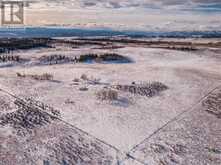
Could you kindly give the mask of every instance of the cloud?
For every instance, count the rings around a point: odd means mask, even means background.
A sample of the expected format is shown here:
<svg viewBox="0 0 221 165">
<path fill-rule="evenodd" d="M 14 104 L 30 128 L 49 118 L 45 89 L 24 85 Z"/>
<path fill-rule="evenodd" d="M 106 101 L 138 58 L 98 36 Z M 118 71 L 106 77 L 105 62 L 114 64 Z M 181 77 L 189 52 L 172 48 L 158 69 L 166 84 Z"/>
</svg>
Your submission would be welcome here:
<svg viewBox="0 0 221 165">
<path fill-rule="evenodd" d="M 116 9 L 120 8 L 137 7 L 142 7 L 146 8 L 151 7 L 158 8 L 162 8 L 170 6 L 184 6 L 189 7 L 187 6 L 197 7 L 198 5 L 202 5 L 207 6 L 208 4 L 208 7 L 215 4 L 219 6 L 216 7 L 220 8 L 221 2 L 220 0 L 187 0 L 183 1 L 179 0 L 61 0 L 63 1 L 57 0 L 40 0 L 40 2 L 45 2 L 49 4 L 55 4 L 55 3 L 63 5 L 69 5 L 73 7 L 79 5 L 79 6 L 87 8 L 88 7 L 99 7 Z"/>
<path fill-rule="evenodd" d="M 44 23 L 45 24 L 64 25 L 88 27 L 94 26 L 99 27 L 121 28 L 141 30 L 182 30 L 220 30 L 221 26 L 221 0 L 184 0 L 186 1 L 178 0 L 39 0 L 39 2 L 31 5 L 26 15 L 28 18 L 26 19 L 28 23 L 36 25 Z"/>
</svg>

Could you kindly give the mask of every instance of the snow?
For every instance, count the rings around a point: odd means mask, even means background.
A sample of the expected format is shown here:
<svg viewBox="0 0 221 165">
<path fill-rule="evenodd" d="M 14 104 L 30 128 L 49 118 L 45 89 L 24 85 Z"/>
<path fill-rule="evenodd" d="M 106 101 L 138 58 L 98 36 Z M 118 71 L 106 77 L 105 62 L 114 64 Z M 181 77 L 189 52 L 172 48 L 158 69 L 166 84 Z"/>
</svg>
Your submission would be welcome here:
<svg viewBox="0 0 221 165">
<path fill-rule="evenodd" d="M 214 54 L 216 53 L 209 51 L 201 52 L 200 55 L 196 52 L 184 52 L 171 50 L 136 47 L 126 47 L 124 48 L 110 51 L 132 58 L 135 63 L 121 64 L 100 64 L 96 63 L 90 64 L 68 64 L 41 66 L 35 65 L 35 63 L 28 64 L 24 66 L 17 66 L 0 69 L 0 81 L 1 87 L 17 95 L 24 97 L 32 97 L 37 100 L 41 101 L 59 110 L 62 115 L 61 119 L 70 124 L 117 148 L 123 153 L 129 152 L 134 147 L 180 114 L 194 107 L 199 100 L 221 83 L 221 61 Z M 156 97 L 149 98 L 130 94 L 119 91 L 119 95 L 125 102 L 115 103 L 97 100 L 95 93 L 106 85 L 93 85 L 81 80 L 78 85 L 73 85 L 73 80 L 80 77 L 83 73 L 88 76 L 101 79 L 101 83 L 118 84 L 130 84 L 133 82 L 147 82 L 158 81 L 168 86 L 169 88 Z M 72 57 L 92 51 L 89 47 L 83 49 L 63 50 L 57 51 L 48 49 L 21 51 L 17 54 L 33 60 L 35 60 L 43 55 L 60 54 Z M 30 79 L 24 79 L 16 77 L 16 72 L 31 74 L 49 73 L 54 75 L 54 81 L 38 81 Z M 78 89 L 87 85 L 88 91 L 81 91 Z M 96 52 L 106 52 L 109 50 L 92 50 Z M 124 164 L 133 164 L 131 160 L 127 160 Z"/>
</svg>

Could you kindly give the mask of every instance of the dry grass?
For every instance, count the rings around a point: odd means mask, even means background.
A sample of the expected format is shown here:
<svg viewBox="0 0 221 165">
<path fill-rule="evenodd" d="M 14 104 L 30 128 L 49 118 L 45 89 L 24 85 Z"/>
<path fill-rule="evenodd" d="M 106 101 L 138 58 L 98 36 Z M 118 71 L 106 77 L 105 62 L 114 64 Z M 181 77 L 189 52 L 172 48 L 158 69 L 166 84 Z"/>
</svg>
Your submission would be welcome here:
<svg viewBox="0 0 221 165">
<path fill-rule="evenodd" d="M 47 80 L 53 80 L 53 75 L 48 73 L 44 73 L 40 75 L 34 74 L 22 74 L 18 72 L 19 73 L 16 73 L 18 77 L 25 78 L 30 78 L 36 80 L 42 80 L 40 81 Z"/>
<path fill-rule="evenodd" d="M 100 100 L 107 100 L 111 101 L 118 100 L 118 92 L 116 90 L 108 89 L 104 89 L 100 90 L 100 91 L 96 93 L 97 98 Z"/>
</svg>

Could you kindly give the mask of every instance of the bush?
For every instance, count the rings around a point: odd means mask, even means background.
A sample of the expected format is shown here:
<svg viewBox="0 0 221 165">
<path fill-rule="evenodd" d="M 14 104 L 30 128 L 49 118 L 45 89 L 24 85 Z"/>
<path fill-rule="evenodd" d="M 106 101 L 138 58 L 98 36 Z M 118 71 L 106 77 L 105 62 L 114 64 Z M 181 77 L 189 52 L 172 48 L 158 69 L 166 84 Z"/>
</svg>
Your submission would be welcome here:
<svg viewBox="0 0 221 165">
<path fill-rule="evenodd" d="M 53 75 L 46 73 L 45 73 L 41 75 L 33 75 L 33 78 L 37 80 L 53 80 Z"/>
<path fill-rule="evenodd" d="M 137 94 L 143 96 L 152 97 L 158 95 L 160 92 L 165 90 L 169 88 L 168 87 L 162 83 L 158 82 L 151 82 L 153 83 L 140 84 L 136 84 L 134 83 L 130 85 L 121 85 L 111 86 L 114 88 L 121 91 L 133 93 L 131 94 Z"/>
<path fill-rule="evenodd" d="M 113 101 L 114 100 L 118 100 L 118 92 L 116 90 L 108 89 L 102 89 L 102 90 L 96 93 L 97 98 L 100 100 L 108 100 Z"/>
<path fill-rule="evenodd" d="M 88 91 L 88 88 L 86 87 L 82 87 L 78 89 L 81 91 Z"/>
<path fill-rule="evenodd" d="M 49 56 L 43 56 L 39 58 L 40 65 L 41 64 L 47 65 L 51 64 L 49 65 L 55 64 L 59 64 L 68 63 L 73 61 L 73 59 L 65 56 L 63 55 L 51 55 Z"/>
<path fill-rule="evenodd" d="M 17 77 L 25 77 L 25 74 L 22 74 L 18 72 L 16 73 Z"/>
<path fill-rule="evenodd" d="M 221 90 L 217 91 L 219 92 L 215 92 L 209 95 L 202 103 L 202 104 L 204 108 L 207 112 L 216 116 L 216 117 L 221 119 Z"/>
<path fill-rule="evenodd" d="M 24 78 L 31 78 L 37 80 L 53 80 L 53 75 L 47 73 L 41 74 L 43 75 L 29 74 L 22 74 L 18 72 L 15 74 L 19 77 Z"/>
<path fill-rule="evenodd" d="M 80 82 L 80 79 L 78 78 L 74 78 L 74 80 L 72 81 L 76 82 Z"/>
<path fill-rule="evenodd" d="M 9 62 L 10 61 L 15 62 L 19 62 L 21 60 L 19 56 L 9 55 L 0 55 L 0 62 Z"/>
<path fill-rule="evenodd" d="M 86 74 L 82 74 L 81 77 L 82 80 L 88 80 L 88 78 Z"/>
<path fill-rule="evenodd" d="M 95 62 L 99 63 L 106 62 L 112 62 L 127 63 L 131 63 L 132 61 L 131 59 L 125 56 L 120 55 L 115 53 L 104 53 L 102 54 L 90 54 L 80 55 L 79 59 L 77 60 L 80 62 Z"/>
<path fill-rule="evenodd" d="M 80 62 L 85 62 L 93 60 L 97 58 L 99 56 L 96 54 L 87 54 L 83 55 L 80 55 L 79 59 L 77 60 Z"/>
</svg>

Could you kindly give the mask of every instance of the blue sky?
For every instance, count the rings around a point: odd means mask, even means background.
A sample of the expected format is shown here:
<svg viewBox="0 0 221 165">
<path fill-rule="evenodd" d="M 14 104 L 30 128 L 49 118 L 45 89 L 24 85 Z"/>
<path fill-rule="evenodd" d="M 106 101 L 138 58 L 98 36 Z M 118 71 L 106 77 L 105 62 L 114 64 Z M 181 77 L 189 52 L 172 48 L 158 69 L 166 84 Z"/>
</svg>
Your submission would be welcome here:
<svg viewBox="0 0 221 165">
<path fill-rule="evenodd" d="M 26 11 L 26 25 L 48 25 L 82 27 L 101 27 L 123 29 L 150 30 L 163 30 L 167 31 L 178 30 L 221 30 L 221 0 L 144 0 L 39 0 L 38 2 L 30 4 Z"/>
</svg>

